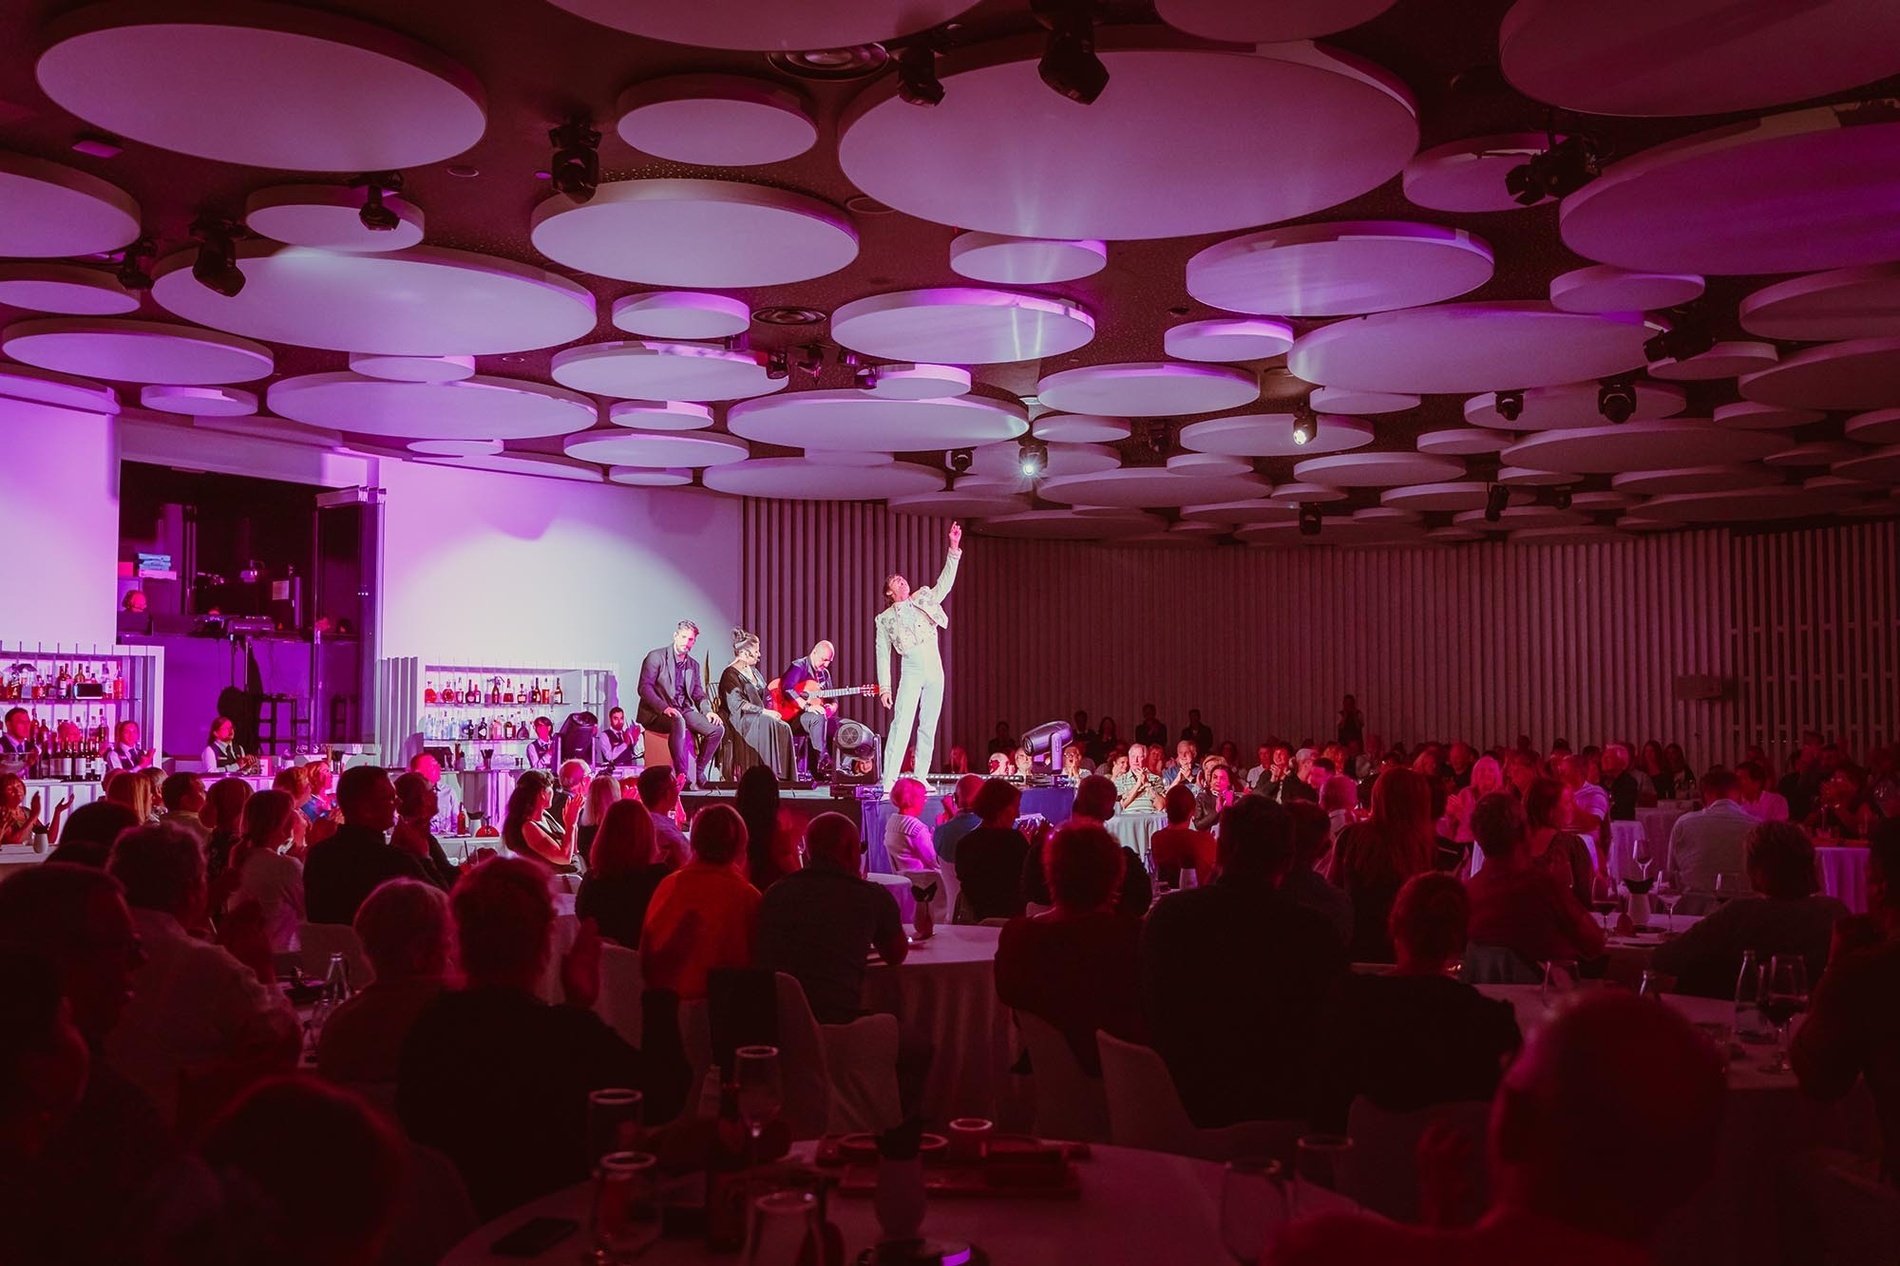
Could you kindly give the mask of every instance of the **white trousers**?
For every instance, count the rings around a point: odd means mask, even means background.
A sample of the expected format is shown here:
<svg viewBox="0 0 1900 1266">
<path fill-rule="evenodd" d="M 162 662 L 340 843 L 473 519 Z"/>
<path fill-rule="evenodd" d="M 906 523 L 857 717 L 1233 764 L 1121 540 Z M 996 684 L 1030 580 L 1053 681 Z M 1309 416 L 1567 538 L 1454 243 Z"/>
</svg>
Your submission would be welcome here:
<svg viewBox="0 0 1900 1266">
<path fill-rule="evenodd" d="M 936 730 L 939 724 L 944 692 L 944 668 L 933 642 L 929 646 L 899 657 L 899 678 L 894 700 L 894 710 L 884 749 L 882 779 L 886 791 L 895 785 L 915 729 L 916 747 L 912 773 L 920 779 L 930 771 Z"/>
</svg>

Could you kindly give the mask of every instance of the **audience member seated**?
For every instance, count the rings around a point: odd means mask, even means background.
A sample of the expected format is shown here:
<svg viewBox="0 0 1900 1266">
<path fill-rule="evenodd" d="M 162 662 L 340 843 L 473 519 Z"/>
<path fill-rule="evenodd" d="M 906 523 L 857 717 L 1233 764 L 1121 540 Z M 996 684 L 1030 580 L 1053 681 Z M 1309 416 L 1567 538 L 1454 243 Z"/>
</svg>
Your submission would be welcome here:
<svg viewBox="0 0 1900 1266">
<path fill-rule="evenodd" d="M 1322 916 L 1295 903 L 1278 890 L 1294 861 L 1294 824 L 1282 805 L 1250 795 L 1226 812 L 1220 826 L 1217 876 L 1212 883 L 1164 898 L 1148 916 L 1140 946 L 1139 996 L 1153 1045 L 1167 1063 L 1187 1111 L 1199 1128 L 1219 1127 L 1242 1121 L 1305 1118 L 1310 1107 L 1305 1089 L 1307 1042 L 1336 980 L 1349 966 L 1335 933 Z"/>
<path fill-rule="evenodd" d="M 1572 893 L 1529 855 L 1528 824 L 1522 805 L 1508 793 L 1493 793 L 1479 802 L 1472 819 L 1476 845 L 1484 851 L 1485 863 L 1469 882 L 1469 937 L 1471 945 L 1510 950 L 1527 964 L 1561 960 L 1597 959 L 1604 951 L 1604 932 Z"/>
<path fill-rule="evenodd" d="M 1641 782 L 1631 768 L 1631 754 L 1626 746 L 1616 743 L 1604 745 L 1600 759 L 1601 785 L 1608 795 L 1611 821 L 1633 821 L 1641 794 Z"/>
<path fill-rule="evenodd" d="M 1131 745 L 1128 751 L 1128 768 L 1124 771 L 1118 758 L 1112 766 L 1114 771 L 1113 784 L 1117 793 L 1116 811 L 1130 814 L 1159 812 L 1165 791 L 1165 786 L 1158 772 L 1150 767 L 1149 748 L 1138 742 Z"/>
<path fill-rule="evenodd" d="M 1712 904 L 1706 899 L 1717 892 L 1717 876 L 1722 876 L 1722 893 L 1726 898 L 1747 891 L 1745 840 L 1759 820 L 1737 801 L 1737 780 L 1733 772 L 1712 768 L 1700 782 L 1705 808 L 1681 815 L 1671 827 L 1667 867 L 1680 892 L 1702 898 L 1689 913 L 1696 913 Z"/>
<path fill-rule="evenodd" d="M 1844 762 L 1834 769 L 1820 789 L 1819 804 L 1806 818 L 1806 825 L 1815 833 L 1856 840 L 1866 838 L 1872 825 L 1882 817 L 1869 791 L 1867 771 L 1859 766 Z"/>
<path fill-rule="evenodd" d="M 300 1026 L 285 997 L 224 947 L 196 939 L 189 930 L 204 924 L 207 886 L 200 840 L 188 831 L 164 825 L 130 831 L 116 841 L 106 869 L 122 886 L 146 960 L 134 973 L 131 999 L 120 1022 L 105 1041 L 107 1062 L 144 1092 L 168 1122 L 178 1115 L 181 1075 L 191 1075 L 214 1063 L 262 1072 L 291 1066 L 300 1046 Z"/>
<path fill-rule="evenodd" d="M 651 898 L 642 932 L 645 978 L 650 987 L 670 990 L 686 1001 L 706 997 L 708 972 L 721 967 L 752 966 L 761 896 L 741 872 L 748 835 L 743 821 L 731 806 L 717 803 L 701 810 L 694 818 L 691 837 L 692 861 L 662 879 Z M 685 952 L 654 962 L 653 949 L 684 938 Z M 684 935 L 690 920 L 693 932 Z"/>
<path fill-rule="evenodd" d="M 1324 780 L 1319 790 L 1318 807 L 1326 812 L 1332 832 L 1335 837 L 1357 821 L 1358 811 L 1358 782 L 1348 774 L 1333 774 Z M 1299 803 L 1314 803 L 1308 800 Z"/>
<path fill-rule="evenodd" d="M 1197 830 L 1208 831 L 1217 824 L 1220 814 L 1233 804 L 1237 796 L 1231 769 L 1217 757 L 1209 757 L 1202 767 L 1199 783 L 1192 787 L 1197 802 L 1193 824 Z"/>
<path fill-rule="evenodd" d="M 242 778 L 224 777 L 211 784 L 205 791 L 205 800 L 199 819 L 206 832 L 207 876 L 215 884 L 220 874 L 230 863 L 231 853 L 242 831 L 244 809 L 253 792 L 250 784 Z"/>
<path fill-rule="evenodd" d="M 369 895 L 358 912 L 353 925 L 375 976 L 328 1018 L 322 1028 L 315 1057 L 319 1071 L 330 1080 L 367 1085 L 395 1085 L 403 1046 L 418 1017 L 446 987 L 450 961 L 450 921 L 447 895 L 432 885 L 409 878 L 388 881 Z"/>
<path fill-rule="evenodd" d="M 1350 897 L 1355 923 L 1350 952 L 1353 961 L 1390 963 L 1396 957 L 1387 932 L 1391 905 L 1406 878 L 1433 868 L 1438 842 L 1433 823 L 1431 786 L 1425 777 L 1410 769 L 1397 768 L 1380 775 L 1374 785 L 1369 819 L 1351 827 L 1335 840 L 1329 878 Z"/>
<path fill-rule="evenodd" d="M 208 837 L 208 828 L 200 816 L 207 802 L 207 791 L 204 779 L 195 773 L 181 772 L 165 776 L 160 785 L 160 797 L 168 825 L 192 831 L 203 845 Z"/>
<path fill-rule="evenodd" d="M 661 1125 L 679 1113 L 691 1074 L 680 1044 L 677 995 L 653 985 L 660 978 L 678 978 L 680 946 L 664 936 L 651 950 L 643 1006 L 643 1050 L 626 1044 L 592 1009 L 599 990 L 599 937 L 590 924 L 584 924 L 560 971 L 566 1002 L 550 1005 L 536 994 L 551 958 L 554 915 L 546 868 L 525 859 L 499 858 L 480 864 L 461 877 L 450 896 L 458 958 L 467 986 L 438 996 L 417 1018 L 402 1052 L 397 1085 L 397 1112 L 410 1138 L 443 1151 L 457 1165 L 480 1216 L 488 1218 L 588 1177 L 587 1108 L 591 1090 L 624 1087 L 642 1091 L 646 1122 Z M 736 812 L 722 809 L 731 819 L 726 868 L 743 848 Z"/>
<path fill-rule="evenodd" d="M 1342 948 L 1350 945 L 1355 927 L 1351 900 L 1344 890 L 1327 881 L 1323 873 L 1335 843 L 1331 815 L 1321 805 L 1308 801 L 1292 801 L 1285 806 L 1293 821 L 1295 834 L 1295 853 L 1292 867 L 1280 889 L 1288 899 L 1321 915 L 1336 932 Z"/>
<path fill-rule="evenodd" d="M 428 877 L 415 856 L 391 847 L 385 838 L 396 822 L 397 796 L 389 778 L 380 768 L 360 765 L 346 771 L 337 783 L 337 804 L 343 822 L 329 837 L 311 844 L 306 853 L 304 878 L 307 919 L 313 923 L 351 924 L 364 899 L 380 884 L 392 878 L 412 878 L 426 881 Z"/>
<path fill-rule="evenodd" d="M 1868 918 L 1843 923 L 1825 973 L 1814 985 L 1807 1016 L 1794 1035 L 1790 1055 L 1803 1092 L 1824 1102 L 1842 1099 L 1863 1076 L 1874 1100 L 1884 1142 L 1882 1174 L 1889 1186 L 1900 1186 L 1900 819 L 1885 819 L 1870 833 L 1867 875 Z"/>
<path fill-rule="evenodd" d="M 842 813 L 829 812 L 816 816 L 807 827 L 806 844 L 810 864 L 783 879 L 763 896 L 758 908 L 758 965 L 798 978 L 816 1019 L 822 1024 L 846 1024 L 862 1015 L 861 998 L 868 951 L 875 951 L 882 961 L 893 966 L 903 963 L 909 948 L 897 904 L 886 889 L 860 876 L 864 847 L 856 823 Z"/>
<path fill-rule="evenodd" d="M 1078 784 L 1068 825 L 1081 824 L 1103 825 L 1115 814 L 1118 799 L 1114 784 L 1107 776 L 1091 775 Z M 1143 861 L 1133 848 L 1123 845 L 1124 874 L 1115 908 L 1138 917 L 1145 916 L 1153 902 L 1153 886 Z M 1020 884 L 1025 902 L 1043 906 L 1053 905 L 1053 899 L 1048 889 L 1041 847 L 1050 832 L 1045 826 L 1043 838 L 1032 841 L 1024 860 Z"/>
<path fill-rule="evenodd" d="M 1588 847 L 1580 836 L 1566 827 L 1569 818 L 1568 795 L 1563 784 L 1557 780 L 1540 776 L 1532 781 L 1523 798 L 1523 805 L 1528 827 L 1528 854 L 1532 861 L 1573 893 L 1581 906 L 1590 905 L 1594 867 Z"/>
<path fill-rule="evenodd" d="M 139 825 L 145 825 L 156 821 L 157 804 L 149 779 L 144 776 L 146 770 L 120 771 L 108 774 L 102 786 L 105 801 L 123 805 L 132 811 Z"/>
<path fill-rule="evenodd" d="M 1163 803 L 1168 825 L 1155 831 L 1150 840 L 1150 850 L 1157 880 L 1171 887 L 1180 887 L 1182 869 L 1195 871 L 1197 883 L 1212 880 L 1218 844 L 1213 834 L 1195 825 L 1197 798 L 1192 787 L 1177 784 L 1167 792 Z"/>
<path fill-rule="evenodd" d="M 654 829 L 659 862 L 673 869 L 683 866 L 691 855 L 691 850 L 676 813 L 679 805 L 679 785 L 672 768 L 655 765 L 642 771 L 637 779 L 638 799 L 649 811 Z"/>
<path fill-rule="evenodd" d="M 935 851 L 931 830 L 920 818 L 929 796 L 924 782 L 906 777 L 898 779 L 889 796 L 894 811 L 886 820 L 884 843 L 893 871 L 900 873 L 915 871 L 940 871 L 943 865 Z"/>
<path fill-rule="evenodd" d="M 530 769 L 521 774 L 509 798 L 500 832 L 502 842 L 513 854 L 530 858 L 559 873 L 575 872 L 573 845 L 552 810 L 554 791 L 549 775 L 538 770 Z"/>
<path fill-rule="evenodd" d="M 47 857 L 47 863 L 69 863 L 103 869 L 112 845 L 120 833 L 140 824 L 134 811 L 124 805 L 108 800 L 99 800 L 74 810 L 64 826 L 56 848 Z"/>
<path fill-rule="evenodd" d="M 954 789 L 954 803 L 956 811 L 952 816 L 936 825 L 933 830 L 933 848 L 941 863 L 953 867 L 957 865 L 959 842 L 984 823 L 975 806 L 976 798 L 986 781 L 981 775 L 965 774 L 958 779 Z"/>
<path fill-rule="evenodd" d="M 578 918 L 594 920 L 604 938 L 629 949 L 637 949 L 647 910 L 659 883 L 675 869 L 659 860 L 655 820 L 640 801 L 622 799 L 609 808 L 594 838 L 586 875 L 582 880 L 574 908 Z"/>
<path fill-rule="evenodd" d="M 1041 1017 L 1063 1033 L 1080 1066 L 1091 1076 L 1101 1076 L 1095 1035 L 1098 1029 L 1128 1041 L 1147 1041 L 1138 985 L 1141 918 L 1113 908 L 1126 863 L 1120 847 L 1104 827 L 1091 824 L 1070 824 L 1057 831 L 1042 850 L 1047 884 L 1054 898 L 1055 909 L 1032 917 L 1015 917 L 1001 929 L 995 959 L 996 995 L 1006 1006 Z"/>
<path fill-rule="evenodd" d="M 1504 1077 L 1493 1103 L 1488 1140 L 1491 1207 L 1472 1228 L 1409 1226 L 1361 1215 L 1327 1214 L 1297 1222 L 1267 1251 L 1265 1266 L 1589 1266 L 1650 1261 L 1647 1245 L 1671 1212 L 1694 1196 L 1713 1170 L 1726 1094 L 1724 1071 L 1711 1044 L 1674 1011 L 1618 991 L 1598 991 L 1567 1008 L 1536 1032 Z"/>
<path fill-rule="evenodd" d="M 440 811 L 440 795 L 437 787 L 423 772 L 409 771 L 398 776 L 394 781 L 397 803 L 397 821 L 390 837 L 391 847 L 416 859 L 428 882 L 445 891 L 453 884 L 457 872 L 434 833 L 433 824 Z"/>
<path fill-rule="evenodd" d="M 733 805 L 746 824 L 748 840 L 745 868 L 749 880 L 762 894 L 782 878 L 799 870 L 798 837 L 797 829 L 782 811 L 778 779 L 766 765 L 755 765 L 740 775 Z"/>
<path fill-rule="evenodd" d="M 1736 779 L 1735 799 L 1748 813 L 1759 821 L 1772 822 L 1790 820 L 1789 802 L 1779 793 L 1768 788 L 1769 776 L 1767 769 L 1759 760 L 1745 760 L 1737 764 L 1733 772 Z"/>
<path fill-rule="evenodd" d="M 231 910 L 248 901 L 258 906 L 273 953 L 285 953 L 297 948 L 298 927 L 305 921 L 305 893 L 303 865 L 295 850 L 283 852 L 291 843 L 296 810 L 288 794 L 274 790 L 255 794 L 246 804 L 242 819 L 242 831 L 229 859 L 236 882 L 225 904 Z"/>
<path fill-rule="evenodd" d="M 1315 1096 L 1312 1123 L 1316 1130 L 1344 1134 L 1352 1099 L 1363 1094 L 1386 1112 L 1408 1112 L 1442 1103 L 1491 1099 L 1506 1063 L 1522 1042 L 1512 1005 L 1488 998 L 1452 976 L 1466 946 L 1469 905 L 1464 885 L 1452 875 L 1427 872 L 1409 878 L 1393 905 L 1390 928 L 1399 961 L 1393 973 L 1376 976 L 1350 974 L 1341 978 L 1315 1039 L 1312 1055 Z"/>
<path fill-rule="evenodd" d="M 971 808 L 981 825 L 965 834 L 958 844 L 956 870 L 965 916 L 971 922 L 1022 915 L 1025 902 L 1021 881 L 1024 866 L 1032 849 L 1026 835 L 1015 827 L 1021 800 L 1020 788 L 1003 779 L 980 780 Z"/>
<path fill-rule="evenodd" d="M 0 1260 L 39 1266 L 52 1246 L 41 1232 L 51 1232 L 31 1200 L 35 1184 L 30 1181 L 47 1151 L 81 1103 L 90 1061 L 88 1048 L 74 1021 L 73 1010 L 64 993 L 59 971 L 46 956 L 26 949 L 0 948 L 0 1172 L 8 1177 L 0 1193 Z"/>
</svg>

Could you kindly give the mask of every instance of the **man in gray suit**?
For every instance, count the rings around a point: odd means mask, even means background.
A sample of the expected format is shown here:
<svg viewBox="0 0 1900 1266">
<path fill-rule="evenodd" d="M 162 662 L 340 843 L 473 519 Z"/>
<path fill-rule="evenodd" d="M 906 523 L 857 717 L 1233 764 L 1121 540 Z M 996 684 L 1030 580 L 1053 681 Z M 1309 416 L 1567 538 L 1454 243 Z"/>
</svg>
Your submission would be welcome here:
<svg viewBox="0 0 1900 1266">
<path fill-rule="evenodd" d="M 710 767 L 724 733 L 723 725 L 708 714 L 708 696 L 699 664 L 690 655 L 700 630 L 691 620 L 681 620 L 676 627 L 671 646 L 654 649 L 644 659 L 638 680 L 638 724 L 667 735 L 674 769 L 685 790 L 696 785 L 703 790 L 710 781 Z M 698 751 L 695 755 L 695 736 L 698 741 Z"/>
</svg>

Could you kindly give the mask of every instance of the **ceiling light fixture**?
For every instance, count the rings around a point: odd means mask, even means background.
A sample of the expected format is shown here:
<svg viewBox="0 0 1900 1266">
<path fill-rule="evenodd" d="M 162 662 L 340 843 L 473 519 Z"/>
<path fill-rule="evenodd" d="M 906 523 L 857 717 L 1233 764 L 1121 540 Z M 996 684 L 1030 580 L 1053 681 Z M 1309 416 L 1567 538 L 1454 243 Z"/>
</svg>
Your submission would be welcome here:
<svg viewBox="0 0 1900 1266">
<path fill-rule="evenodd" d="M 767 61 L 777 70 L 799 78 L 820 81 L 842 81 L 866 78 L 880 71 L 889 60 L 888 50 L 878 42 L 836 48 L 784 51 L 767 53 Z"/>
<path fill-rule="evenodd" d="M 1109 80 L 1109 73 L 1095 52 L 1094 29 L 1094 3 L 1090 0 L 1033 0 L 1032 12 L 1038 22 L 1051 31 L 1038 67 L 1040 77 L 1048 87 L 1070 100 L 1083 105 L 1092 104 L 1100 95 Z"/>
<path fill-rule="evenodd" d="M 1492 523 L 1498 523 L 1510 500 L 1510 488 L 1499 483 L 1493 482 L 1487 486 L 1486 500 L 1483 514 L 1486 521 Z"/>
<path fill-rule="evenodd" d="M 1535 205 L 1547 198 L 1561 198 L 1576 192 L 1602 174 L 1602 154 L 1595 140 L 1575 134 L 1558 141 L 1553 134 L 1548 134 L 1548 149 L 1506 172 L 1505 189 L 1518 204 L 1526 206 Z"/>
<path fill-rule="evenodd" d="M 366 189 L 365 202 L 359 213 L 359 219 L 365 229 L 378 232 L 394 231 L 401 226 L 400 216 L 383 203 L 384 192 L 399 193 L 403 186 L 403 178 L 400 172 L 386 171 L 359 176 L 349 183 L 352 188 L 360 187 Z"/>
<path fill-rule="evenodd" d="M 190 235 L 201 244 L 191 270 L 194 280 L 226 298 L 236 297 L 246 285 L 246 277 L 236 263 L 234 242 L 242 232 L 232 220 L 212 216 L 202 216 L 191 224 Z"/>
<path fill-rule="evenodd" d="M 1634 415 L 1637 405 L 1634 374 L 1627 374 L 1603 380 L 1600 385 L 1597 400 L 1598 411 L 1605 419 L 1614 424 L 1626 423 Z"/>
<path fill-rule="evenodd" d="M 1034 481 L 1041 478 L 1047 469 L 1049 452 L 1047 444 L 1039 440 L 1025 439 L 1019 442 L 1019 469 L 1024 478 Z"/>
<path fill-rule="evenodd" d="M 601 134 L 585 120 L 576 118 L 549 131 L 549 140 L 555 148 L 549 169 L 551 183 L 555 190 L 568 195 L 577 202 L 587 202 L 594 196 L 599 182 L 599 157 L 598 150 Z"/>
<path fill-rule="evenodd" d="M 936 72 L 936 50 L 929 41 L 921 41 L 905 46 L 897 55 L 898 94 L 907 103 L 922 107 L 934 107 L 942 102 L 945 92 Z"/>
<path fill-rule="evenodd" d="M 789 358 L 787 353 L 783 350 L 768 352 L 765 367 L 765 372 L 768 379 L 773 380 L 782 380 L 789 377 Z"/>
<path fill-rule="evenodd" d="M 1508 422 L 1514 422 L 1521 417 L 1525 404 L 1525 393 L 1523 389 L 1499 390 L 1495 395 L 1495 408 L 1500 418 Z"/>
<path fill-rule="evenodd" d="M 154 284 L 148 268 L 157 251 L 153 239 L 147 236 L 143 236 L 122 250 L 116 275 L 120 284 L 124 289 L 135 292 L 150 290 Z"/>
<path fill-rule="evenodd" d="M 1306 446 L 1317 438 L 1319 424 L 1317 416 L 1306 399 L 1302 399 L 1295 405 L 1293 415 L 1292 441 L 1295 445 Z"/>
<path fill-rule="evenodd" d="M 1664 316 L 1668 327 L 1648 339 L 1644 345 L 1645 356 L 1652 362 L 1666 360 L 1682 362 L 1704 354 L 1714 346 L 1715 338 L 1708 311 L 1703 305 L 1685 305 L 1668 311 Z"/>
<path fill-rule="evenodd" d="M 1318 536 L 1322 528 L 1322 518 L 1320 507 L 1314 503 L 1303 503 L 1299 506 L 1298 517 L 1298 530 L 1302 536 Z"/>
<path fill-rule="evenodd" d="M 1551 491 L 1550 502 L 1555 510 L 1564 511 L 1569 510 L 1573 503 L 1573 490 L 1567 486 L 1560 486 Z"/>
<path fill-rule="evenodd" d="M 799 354 L 797 359 L 790 362 L 791 366 L 807 377 L 816 380 L 823 368 L 827 346 L 821 343 L 812 343 L 795 349 Z"/>
<path fill-rule="evenodd" d="M 752 311 L 752 320 L 762 324 L 784 326 L 819 324 L 827 318 L 823 311 L 811 308 L 791 306 L 765 306 Z"/>
<path fill-rule="evenodd" d="M 946 464 L 949 470 L 955 475 L 961 476 L 969 471 L 973 465 L 974 453 L 971 448 L 959 448 L 949 450 L 946 455 Z"/>
</svg>

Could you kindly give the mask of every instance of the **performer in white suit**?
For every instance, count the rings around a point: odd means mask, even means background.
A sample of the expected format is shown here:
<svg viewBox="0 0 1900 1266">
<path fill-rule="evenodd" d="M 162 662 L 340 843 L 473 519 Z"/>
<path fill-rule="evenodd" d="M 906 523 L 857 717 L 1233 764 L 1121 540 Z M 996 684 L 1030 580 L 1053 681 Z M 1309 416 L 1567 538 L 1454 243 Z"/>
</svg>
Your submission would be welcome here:
<svg viewBox="0 0 1900 1266">
<path fill-rule="evenodd" d="M 949 624 L 942 605 L 953 586 L 961 554 L 961 526 L 952 524 L 946 561 L 935 585 L 913 591 L 904 577 L 893 573 L 887 580 L 885 593 L 891 604 L 875 618 L 879 699 L 886 709 L 895 708 L 884 750 L 882 781 L 888 793 L 900 776 L 903 759 L 915 729 L 916 747 L 912 773 L 920 780 L 929 772 L 944 693 L 944 673 L 938 645 L 938 632 Z M 901 677 L 893 700 L 890 654 L 894 648 L 900 660 Z"/>
</svg>

